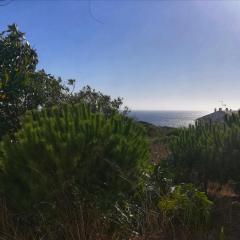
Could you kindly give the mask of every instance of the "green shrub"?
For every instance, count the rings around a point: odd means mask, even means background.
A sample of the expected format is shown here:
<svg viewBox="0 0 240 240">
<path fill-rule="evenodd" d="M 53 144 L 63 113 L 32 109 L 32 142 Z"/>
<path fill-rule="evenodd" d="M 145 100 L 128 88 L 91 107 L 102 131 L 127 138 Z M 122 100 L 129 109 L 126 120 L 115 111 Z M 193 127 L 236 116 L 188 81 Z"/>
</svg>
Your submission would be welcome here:
<svg viewBox="0 0 240 240">
<path fill-rule="evenodd" d="M 205 124 L 207 125 L 200 124 L 179 130 L 179 134 L 172 141 L 170 145 L 170 150 L 171 154 L 169 158 L 169 164 L 174 172 L 175 174 L 175 181 L 180 182 L 191 182 L 196 184 L 200 184 L 204 183 L 206 189 L 208 181 L 223 183 L 225 183 L 231 180 L 238 182 L 240 181 L 239 173 L 240 165 L 240 116 L 235 115 L 228 120 L 226 124 Z"/>
<path fill-rule="evenodd" d="M 197 190 L 193 185 L 189 184 L 184 184 L 182 185 L 178 185 L 173 188 L 172 192 L 165 196 L 161 198 L 158 205 L 161 212 L 163 216 L 163 222 L 168 225 L 176 223 L 192 231 L 203 228 L 208 226 L 211 214 L 211 211 L 213 204 L 207 197 L 205 193 Z"/>
<path fill-rule="evenodd" d="M 31 210 L 34 206 L 45 205 L 49 205 L 54 206 L 55 202 L 62 200 L 62 194 L 77 195 L 81 200 L 98 206 L 102 208 L 109 208 L 110 205 L 122 199 L 126 199 L 134 194 L 139 184 L 143 166 L 148 158 L 148 145 L 144 137 L 144 130 L 136 123 L 120 114 L 115 114 L 108 118 L 99 112 L 92 113 L 90 109 L 89 105 L 79 104 L 81 105 L 66 105 L 40 111 L 33 111 L 28 113 L 24 119 L 21 130 L 16 133 L 16 141 L 12 142 L 11 138 L 5 138 L 1 145 L 1 163 L 2 167 L 1 182 L 1 191 L 5 195 L 10 206 L 21 211 Z M 67 191 L 70 189 L 71 194 Z"/>
</svg>

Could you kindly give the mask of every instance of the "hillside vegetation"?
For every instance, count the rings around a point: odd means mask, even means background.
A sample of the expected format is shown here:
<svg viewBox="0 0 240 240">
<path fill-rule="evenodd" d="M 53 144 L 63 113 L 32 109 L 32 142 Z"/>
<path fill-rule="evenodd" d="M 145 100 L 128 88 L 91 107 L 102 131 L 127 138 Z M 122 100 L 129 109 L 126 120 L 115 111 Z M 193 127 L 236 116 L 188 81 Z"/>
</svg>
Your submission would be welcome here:
<svg viewBox="0 0 240 240">
<path fill-rule="evenodd" d="M 11 25 L 0 36 L 0 239 L 38 239 L 105 240 L 126 239 L 139 240 L 148 239 L 177 240 L 198 239 L 240 239 L 240 232 L 238 228 L 240 221 L 239 183 L 240 147 L 240 115 L 234 115 L 223 124 L 189 126 L 188 128 L 176 129 L 155 126 L 142 122 L 137 122 L 126 115 L 129 110 L 125 107 L 122 112 L 122 98 L 114 99 L 87 86 L 78 92 L 74 92 L 75 80 L 70 78 L 65 85 L 63 80 L 36 69 L 38 61 L 37 53 L 26 40 L 23 33 L 18 30 L 16 25 Z M 227 186 L 231 194 L 222 193 Z"/>
</svg>

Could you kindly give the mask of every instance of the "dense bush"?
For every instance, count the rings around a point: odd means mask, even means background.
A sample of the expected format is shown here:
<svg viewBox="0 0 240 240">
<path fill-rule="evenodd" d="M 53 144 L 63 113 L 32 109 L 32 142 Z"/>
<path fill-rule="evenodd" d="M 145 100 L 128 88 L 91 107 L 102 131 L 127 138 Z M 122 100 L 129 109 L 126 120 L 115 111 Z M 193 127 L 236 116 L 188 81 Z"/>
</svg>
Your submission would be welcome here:
<svg viewBox="0 0 240 240">
<path fill-rule="evenodd" d="M 139 187 L 142 168 L 148 158 L 148 145 L 144 137 L 144 130 L 136 123 L 120 114 L 115 114 L 107 118 L 102 112 L 91 113 L 89 105 L 81 104 L 79 105 L 66 105 L 38 111 L 29 112 L 24 119 L 22 127 L 16 134 L 14 142 L 7 136 L 1 144 L 1 164 L 2 168 L 1 179 L 1 191 L 7 199 L 8 206 L 18 212 L 33 212 L 34 207 L 39 210 L 41 205 L 55 207 L 60 201 L 64 201 L 65 196 L 73 202 L 77 200 L 87 203 L 89 207 L 95 207 L 103 209 L 109 209 L 117 202 L 128 199 L 136 193 L 136 189 Z"/>
<path fill-rule="evenodd" d="M 180 224 L 183 227 L 187 228 L 191 231 L 198 229 L 204 228 L 208 226 L 211 214 L 211 211 L 213 203 L 208 199 L 205 193 L 197 190 L 193 185 L 189 184 L 181 184 L 183 185 L 178 185 L 172 188 L 172 191 L 168 194 L 161 198 L 158 205 L 162 213 L 163 217 L 163 223 L 168 225 L 173 224 L 177 225 L 176 223 Z"/>
<path fill-rule="evenodd" d="M 175 174 L 175 179 L 179 182 L 185 181 L 186 182 L 192 182 L 197 184 L 204 183 L 206 187 L 208 181 L 214 181 L 224 183 L 230 180 L 239 181 L 240 177 L 239 171 L 240 167 L 240 123 L 238 114 L 233 116 L 224 124 L 197 124 L 188 128 L 182 129 L 179 131 L 179 135 L 173 139 L 170 147 L 171 151 L 171 155 L 169 159 L 169 163 Z"/>
</svg>

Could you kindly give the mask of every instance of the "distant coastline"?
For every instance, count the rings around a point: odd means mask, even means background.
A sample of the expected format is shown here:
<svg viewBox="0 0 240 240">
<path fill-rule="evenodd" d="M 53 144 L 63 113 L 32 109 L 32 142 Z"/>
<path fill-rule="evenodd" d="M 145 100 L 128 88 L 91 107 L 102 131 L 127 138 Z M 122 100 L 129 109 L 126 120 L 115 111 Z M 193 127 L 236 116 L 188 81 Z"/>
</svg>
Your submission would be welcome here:
<svg viewBox="0 0 240 240">
<path fill-rule="evenodd" d="M 153 124 L 157 126 L 162 126 L 178 128 L 179 127 L 186 127 L 190 125 L 188 124 L 194 124 L 196 119 L 207 114 L 208 113 L 210 112 L 205 111 L 189 111 L 183 110 L 185 111 L 180 111 L 168 110 L 170 111 L 162 110 L 132 110 L 129 114 L 130 117 L 132 117 L 138 121 L 141 121 Z"/>
</svg>

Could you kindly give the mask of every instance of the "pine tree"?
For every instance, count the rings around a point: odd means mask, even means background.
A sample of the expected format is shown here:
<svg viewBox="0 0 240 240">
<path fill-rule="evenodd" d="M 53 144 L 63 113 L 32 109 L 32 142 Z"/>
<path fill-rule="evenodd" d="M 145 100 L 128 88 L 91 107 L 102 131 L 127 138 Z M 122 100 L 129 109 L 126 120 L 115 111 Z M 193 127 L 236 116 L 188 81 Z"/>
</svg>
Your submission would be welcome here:
<svg viewBox="0 0 240 240">
<path fill-rule="evenodd" d="M 33 206 L 42 202 L 55 203 L 62 194 L 70 189 L 76 189 L 80 194 L 80 198 L 91 201 L 95 201 L 96 204 L 107 207 L 117 201 L 123 198 L 127 198 L 132 194 L 138 186 L 143 166 L 148 158 L 148 145 L 144 137 L 144 129 L 132 120 L 122 115 L 117 113 L 109 117 L 100 112 L 92 112 L 90 106 L 86 104 L 80 104 L 78 105 L 65 105 L 39 111 L 35 110 L 28 113 L 24 119 L 21 129 L 15 135 L 16 141 L 13 142 L 10 138 L 6 137 L 1 145 L 1 161 L 2 165 L 1 186 L 1 191 L 7 198 L 9 203 L 14 207 L 30 210 Z"/>
</svg>

